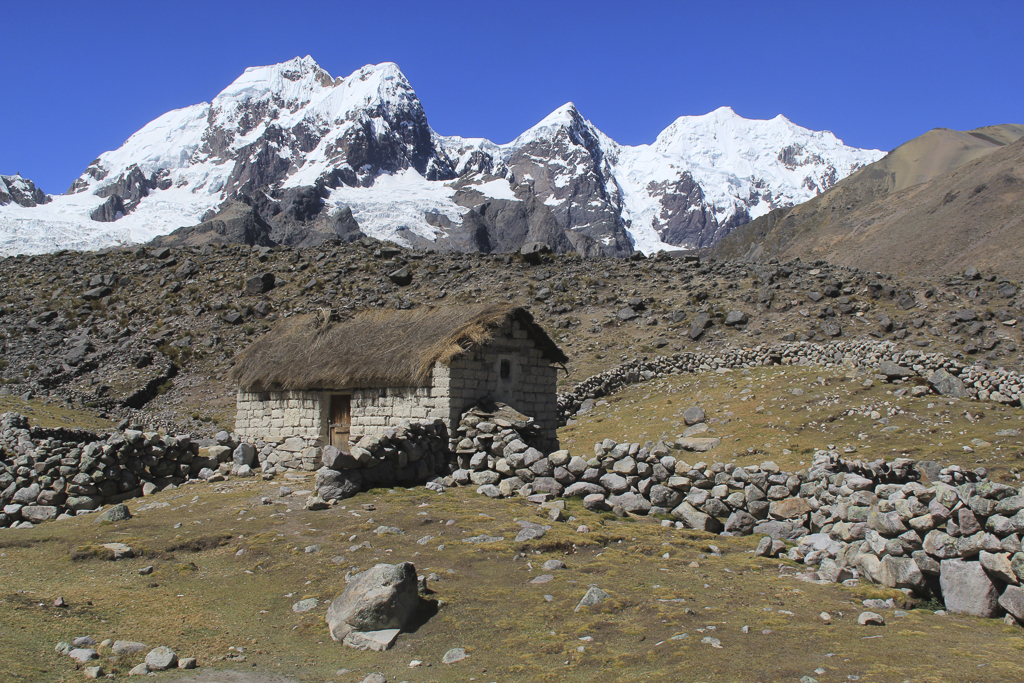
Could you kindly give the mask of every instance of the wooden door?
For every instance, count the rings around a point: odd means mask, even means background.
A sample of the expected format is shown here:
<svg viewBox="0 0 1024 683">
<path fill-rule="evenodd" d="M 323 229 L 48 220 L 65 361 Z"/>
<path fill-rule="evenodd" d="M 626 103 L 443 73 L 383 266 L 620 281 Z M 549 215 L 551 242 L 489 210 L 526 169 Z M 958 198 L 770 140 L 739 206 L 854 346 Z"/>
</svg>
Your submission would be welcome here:
<svg viewBox="0 0 1024 683">
<path fill-rule="evenodd" d="M 351 419 L 350 395 L 330 395 L 330 422 L 329 426 L 330 436 L 330 444 L 344 451 L 348 451 Z"/>
</svg>

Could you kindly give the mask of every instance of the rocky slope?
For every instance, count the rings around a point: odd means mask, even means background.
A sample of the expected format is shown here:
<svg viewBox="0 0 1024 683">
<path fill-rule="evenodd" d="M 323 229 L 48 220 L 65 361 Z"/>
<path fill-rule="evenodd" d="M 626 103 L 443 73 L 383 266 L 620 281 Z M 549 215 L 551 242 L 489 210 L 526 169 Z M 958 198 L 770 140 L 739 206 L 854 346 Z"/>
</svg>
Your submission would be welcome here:
<svg viewBox="0 0 1024 683">
<path fill-rule="evenodd" d="M 211 101 L 166 113 L 131 136 L 121 148 L 101 154 L 69 188 L 45 208 L 20 202 L 0 208 L 0 254 L 37 253 L 149 241 L 185 227 L 163 241 L 179 245 L 232 242 L 307 246 L 360 233 L 410 246 L 491 252 L 517 249 L 524 239 L 546 241 L 560 252 L 611 256 L 678 247 L 710 247 L 733 228 L 772 209 L 809 199 L 882 153 L 846 147 L 830 133 L 805 130 L 780 116 L 768 121 L 745 120 L 726 107 L 706 115 L 678 118 L 651 145 L 621 146 L 603 134 L 568 103 L 508 144 L 435 134 L 412 87 L 394 63 L 366 66 L 345 78 L 334 78 L 307 56 L 272 66 L 252 67 Z"/>
<path fill-rule="evenodd" d="M 315 248 L 224 246 L 116 249 L 103 252 L 7 257 L 0 264 L 6 276 L 0 283 L 0 394 L 31 397 L 108 416 L 201 433 L 233 425 L 234 393 L 226 379 L 233 357 L 281 317 L 326 307 L 341 315 L 363 308 L 399 308 L 506 300 L 529 306 L 571 359 L 561 389 L 630 358 L 791 340 L 812 341 L 869 337 L 892 340 L 907 348 L 941 351 L 964 362 L 1019 368 L 1021 294 L 1015 281 L 971 270 L 956 276 L 912 280 L 818 263 L 752 265 L 736 262 L 704 263 L 671 256 L 581 259 L 575 254 L 542 257 L 535 266 L 516 256 L 409 251 L 363 237 L 349 244 L 334 240 Z"/>
<path fill-rule="evenodd" d="M 51 198 L 43 192 L 30 180 L 23 178 L 19 174 L 12 176 L 0 176 L 0 206 L 12 203 L 22 207 L 29 208 L 50 202 Z"/>
<path fill-rule="evenodd" d="M 796 207 L 775 210 L 732 233 L 715 247 L 714 253 L 723 257 L 768 258 L 824 258 L 835 264 L 920 275 L 958 272 L 971 265 L 994 269 L 1018 279 L 1024 276 L 1020 247 L 1024 224 L 1024 125 L 1001 125 L 965 132 L 937 129 L 904 144 L 890 154 L 838 183 L 832 190 Z"/>
</svg>

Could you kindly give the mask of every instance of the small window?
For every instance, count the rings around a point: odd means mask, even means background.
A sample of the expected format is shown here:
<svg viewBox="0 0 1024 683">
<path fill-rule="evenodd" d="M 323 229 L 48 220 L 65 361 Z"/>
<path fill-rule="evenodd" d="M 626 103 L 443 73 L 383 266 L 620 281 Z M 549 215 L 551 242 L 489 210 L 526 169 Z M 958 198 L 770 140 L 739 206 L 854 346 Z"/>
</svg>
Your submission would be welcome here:
<svg viewBox="0 0 1024 683">
<path fill-rule="evenodd" d="M 506 380 L 510 378 L 511 372 L 511 363 L 509 359 L 502 359 L 500 362 L 500 375 L 501 379 Z"/>
</svg>

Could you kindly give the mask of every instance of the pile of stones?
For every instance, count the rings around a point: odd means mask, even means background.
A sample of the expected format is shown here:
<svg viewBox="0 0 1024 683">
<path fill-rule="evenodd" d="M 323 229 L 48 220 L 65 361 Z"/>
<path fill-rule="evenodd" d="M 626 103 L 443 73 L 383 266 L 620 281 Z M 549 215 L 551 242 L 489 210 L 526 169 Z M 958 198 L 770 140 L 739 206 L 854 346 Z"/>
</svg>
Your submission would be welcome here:
<svg viewBox="0 0 1024 683">
<path fill-rule="evenodd" d="M 666 375 L 776 365 L 799 365 L 814 364 L 828 367 L 842 365 L 877 369 L 891 379 L 909 379 L 920 377 L 934 393 L 960 398 L 970 397 L 1017 406 L 1021 405 L 1024 380 L 1019 373 L 1001 368 L 987 369 L 981 366 L 967 366 L 940 353 L 926 353 L 914 350 L 900 351 L 892 341 L 850 340 L 824 344 L 797 342 L 729 349 L 714 353 L 698 352 L 683 352 L 651 359 L 637 358 L 582 381 L 571 390 L 558 396 L 559 421 L 562 426 L 576 414 L 586 411 L 596 400 L 630 385 Z"/>
<path fill-rule="evenodd" d="M 448 470 L 449 440 L 447 427 L 441 419 L 430 422 L 404 422 L 401 426 L 388 428 L 380 436 L 363 436 L 346 453 L 333 446 L 323 447 L 321 455 L 323 466 L 316 471 L 315 493 L 307 502 L 308 509 L 320 509 L 335 501 L 350 497 L 365 489 L 398 485 L 410 486 L 420 484 L 441 488 L 435 481 Z"/>
<path fill-rule="evenodd" d="M 915 463 L 927 482 L 929 468 L 936 481 L 928 486 L 912 477 L 921 473 L 908 468 L 906 476 L 891 477 L 889 482 L 852 473 L 833 473 L 838 458 L 836 453 L 819 452 L 801 490 L 809 509 L 800 517 L 800 533 L 806 533 L 798 546 L 788 549 L 788 558 L 816 568 L 806 579 L 832 582 L 859 578 L 916 595 L 940 597 L 948 611 L 987 617 L 999 616 L 1003 610 L 1024 624 L 1024 593 L 1019 586 L 1024 574 L 1024 554 L 1021 550 L 1021 535 L 1024 531 L 1024 490 L 985 480 L 983 470 L 965 471 L 955 465 L 938 471 L 935 463 Z M 765 541 L 758 551 L 770 555 Z"/>
</svg>

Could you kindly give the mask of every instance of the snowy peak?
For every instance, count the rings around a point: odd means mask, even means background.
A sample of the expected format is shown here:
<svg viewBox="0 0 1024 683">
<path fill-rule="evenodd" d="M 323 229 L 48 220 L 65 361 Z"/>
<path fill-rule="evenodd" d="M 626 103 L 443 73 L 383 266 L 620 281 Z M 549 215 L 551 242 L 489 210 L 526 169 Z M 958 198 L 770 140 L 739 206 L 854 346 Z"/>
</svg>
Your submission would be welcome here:
<svg viewBox="0 0 1024 683">
<path fill-rule="evenodd" d="M 4 179 L 0 195 L 0 253 L 94 247 L 144 241 L 221 216 L 267 223 L 273 239 L 288 244 L 310 244 L 311 234 L 341 237 L 361 232 L 407 245 L 478 249 L 511 248 L 527 234 L 588 256 L 711 246 L 732 229 L 776 207 L 803 202 L 882 154 L 844 146 L 832 133 L 809 131 L 780 116 L 764 121 L 744 119 L 729 107 L 675 120 L 649 145 L 621 146 L 601 132 L 569 101 L 508 143 L 435 134 L 408 79 L 394 62 L 363 66 L 346 77 L 334 77 L 307 55 L 278 64 L 249 68 L 209 101 L 165 113 L 134 133 L 120 148 L 99 155 L 65 194 L 45 206 L 20 184 Z"/>
</svg>

